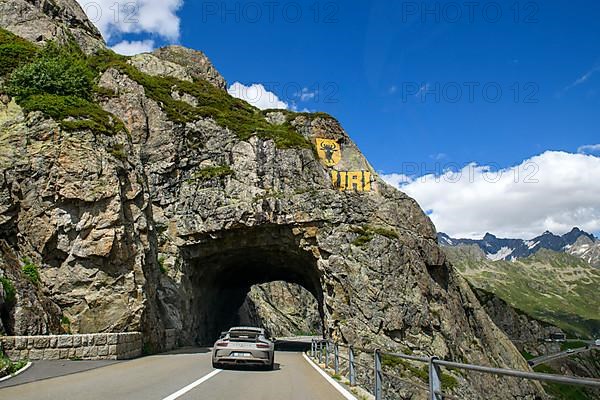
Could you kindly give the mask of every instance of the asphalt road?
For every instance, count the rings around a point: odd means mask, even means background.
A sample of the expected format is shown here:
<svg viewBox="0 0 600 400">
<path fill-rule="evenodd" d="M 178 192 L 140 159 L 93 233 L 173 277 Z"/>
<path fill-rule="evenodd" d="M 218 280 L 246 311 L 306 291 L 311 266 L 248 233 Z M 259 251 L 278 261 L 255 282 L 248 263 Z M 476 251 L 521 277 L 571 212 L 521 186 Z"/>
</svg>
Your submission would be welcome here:
<svg viewBox="0 0 600 400">
<path fill-rule="evenodd" d="M 105 399 L 116 400 L 122 399 L 133 400 L 167 400 L 218 399 L 268 400 L 345 399 L 342 395 L 331 385 L 303 358 L 301 353 L 287 352 L 276 352 L 276 368 L 272 371 L 260 371 L 251 369 L 237 370 L 215 370 L 211 366 L 209 349 L 185 349 L 175 353 L 153 356 L 114 364 L 95 369 L 0 389 L 0 399 L 41 400 L 84 400 Z"/>
<path fill-rule="evenodd" d="M 542 356 L 529 360 L 530 365 L 535 366 L 543 363 L 560 359 L 578 354 L 587 352 L 593 350 L 600 350 L 600 347 L 594 346 L 590 346 L 589 348 L 585 347 L 572 349 L 574 350 L 570 352 L 564 351 L 549 355 Z"/>
</svg>

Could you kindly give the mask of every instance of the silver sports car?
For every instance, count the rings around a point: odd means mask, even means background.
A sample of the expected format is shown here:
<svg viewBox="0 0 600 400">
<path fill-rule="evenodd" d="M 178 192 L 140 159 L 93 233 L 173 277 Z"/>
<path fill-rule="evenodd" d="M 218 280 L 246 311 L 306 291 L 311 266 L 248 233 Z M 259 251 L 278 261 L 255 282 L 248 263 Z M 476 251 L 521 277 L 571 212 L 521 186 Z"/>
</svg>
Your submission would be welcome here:
<svg viewBox="0 0 600 400">
<path fill-rule="evenodd" d="M 221 368 L 225 366 L 246 365 L 253 365 L 262 366 L 272 371 L 274 364 L 274 343 L 267 338 L 264 329 L 252 327 L 235 327 L 227 331 L 222 333 L 220 338 L 215 343 L 213 347 L 212 360 L 213 367 L 217 368 Z"/>
</svg>

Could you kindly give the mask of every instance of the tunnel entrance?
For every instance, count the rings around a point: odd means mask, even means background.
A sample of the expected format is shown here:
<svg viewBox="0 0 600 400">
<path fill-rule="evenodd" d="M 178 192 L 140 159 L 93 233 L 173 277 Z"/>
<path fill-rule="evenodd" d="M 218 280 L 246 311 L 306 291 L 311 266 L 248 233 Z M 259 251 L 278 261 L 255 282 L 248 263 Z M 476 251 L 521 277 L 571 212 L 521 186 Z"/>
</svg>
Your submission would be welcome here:
<svg viewBox="0 0 600 400">
<path fill-rule="evenodd" d="M 239 324 L 243 326 L 254 326 L 263 328 L 271 335 L 278 338 L 298 336 L 319 336 L 323 334 L 322 321 L 317 301 L 315 297 L 303 287 L 299 285 L 282 281 L 276 281 L 252 286 L 242 306 L 238 311 Z"/>
<path fill-rule="evenodd" d="M 240 311 L 252 286 L 275 281 L 282 281 L 302 286 L 313 295 L 317 302 L 318 312 L 322 322 L 324 317 L 321 279 L 316 260 L 312 253 L 304 249 L 307 244 L 304 239 L 293 234 L 292 228 L 285 226 L 263 226 L 223 231 L 208 238 L 202 238 L 198 242 L 183 249 L 184 262 L 183 271 L 187 279 L 186 298 L 188 315 L 184 315 L 184 330 L 195 343 L 202 345 L 211 345 L 221 332 L 241 323 L 244 315 Z"/>
</svg>

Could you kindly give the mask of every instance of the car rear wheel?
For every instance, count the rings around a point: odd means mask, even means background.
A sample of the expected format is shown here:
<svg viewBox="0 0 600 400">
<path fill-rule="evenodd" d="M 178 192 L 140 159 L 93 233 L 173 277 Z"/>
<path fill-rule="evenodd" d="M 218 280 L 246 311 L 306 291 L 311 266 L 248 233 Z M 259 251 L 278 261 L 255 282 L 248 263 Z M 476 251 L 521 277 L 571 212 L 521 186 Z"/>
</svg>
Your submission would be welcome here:
<svg viewBox="0 0 600 400">
<path fill-rule="evenodd" d="M 271 371 L 274 369 L 274 356 L 271 361 L 271 363 L 266 366 L 266 370 Z"/>
<path fill-rule="evenodd" d="M 219 363 L 213 360 L 212 363 L 212 367 L 216 369 L 221 369 L 222 367 L 223 366 Z"/>
</svg>

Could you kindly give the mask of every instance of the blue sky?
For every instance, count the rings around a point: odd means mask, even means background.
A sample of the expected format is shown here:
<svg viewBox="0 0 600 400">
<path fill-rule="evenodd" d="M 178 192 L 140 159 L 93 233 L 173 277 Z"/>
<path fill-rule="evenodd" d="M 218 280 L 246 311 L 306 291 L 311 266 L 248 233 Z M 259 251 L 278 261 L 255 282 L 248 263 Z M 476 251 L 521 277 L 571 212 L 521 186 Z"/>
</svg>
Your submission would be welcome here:
<svg viewBox="0 0 600 400">
<path fill-rule="evenodd" d="M 600 2 L 593 1 L 536 3 L 539 9 L 522 7 L 521 23 L 514 23 L 513 0 L 502 3 L 503 18 L 493 24 L 493 8 L 475 10 L 471 25 L 469 14 L 463 16 L 464 23 L 452 23 L 451 8 L 440 8 L 439 13 L 426 15 L 425 21 L 400 2 L 382 1 L 346 1 L 317 3 L 321 9 L 321 22 L 315 24 L 314 0 L 295 3 L 302 5 L 303 16 L 297 24 L 292 22 L 295 8 L 287 9 L 292 18 L 284 18 L 283 3 L 279 14 L 276 7 L 272 24 L 265 6 L 262 23 L 245 22 L 244 15 L 252 19 L 251 8 L 239 8 L 240 22 L 235 22 L 235 14 L 213 16 L 206 3 L 186 2 L 180 14 L 182 19 L 181 44 L 204 50 L 230 83 L 277 82 L 289 92 L 273 90 L 287 102 L 297 85 L 310 88 L 334 84 L 316 101 L 308 101 L 300 106 L 331 113 L 338 118 L 378 170 L 395 172 L 403 161 L 432 163 L 432 156 L 459 163 L 475 161 L 505 167 L 546 150 L 576 151 L 579 146 L 598 142 L 600 121 L 600 71 L 583 84 L 564 90 L 594 68 L 600 68 Z M 414 85 L 432 85 L 427 97 L 409 95 Z M 481 83 L 470 102 L 467 82 Z M 502 97 L 494 104 L 496 82 L 502 90 Z M 436 99 L 433 91 L 436 85 L 447 93 Z M 463 96 L 457 104 L 452 102 L 459 87 Z M 484 84 L 490 84 L 487 98 L 483 90 Z M 522 97 L 515 103 L 515 89 Z M 525 103 L 528 94 L 535 103 Z M 441 2 L 429 2 L 431 9 Z M 332 20 L 326 20 L 327 13 L 332 13 Z"/>
<path fill-rule="evenodd" d="M 528 227 L 509 229 L 492 222 L 482 229 L 448 226 L 432 206 L 433 201 L 412 186 L 416 177 L 432 174 L 440 176 L 445 168 L 459 170 L 470 163 L 510 171 L 547 152 L 599 154 L 600 112 L 600 1 L 482 1 L 471 7 L 465 2 L 435 1 L 257 1 L 169 1 L 140 0 L 138 24 L 104 22 L 101 29 L 112 45 L 123 43 L 144 50 L 173 42 L 204 51 L 230 84 L 238 82 L 246 86 L 260 83 L 290 108 L 327 112 L 337 117 L 377 170 L 412 195 L 428 210 L 437 226 L 464 236 L 479 236 L 486 230 L 524 236 L 549 229 L 565 231 L 575 224 L 600 232 L 600 208 L 591 203 L 575 204 L 566 197 L 561 211 L 549 210 L 545 218 L 530 220 Z M 546 166 L 550 169 L 569 165 L 573 159 L 550 158 L 559 163 Z M 583 173 L 582 190 L 599 176 Z M 542 181 L 535 190 L 542 199 L 545 195 Z M 467 186 L 453 186 L 444 190 L 471 190 Z M 586 158 L 594 172 L 597 157 Z M 545 176 L 554 179 L 554 170 L 547 170 Z M 505 190 L 514 192 L 517 188 L 509 186 Z"/>
</svg>

